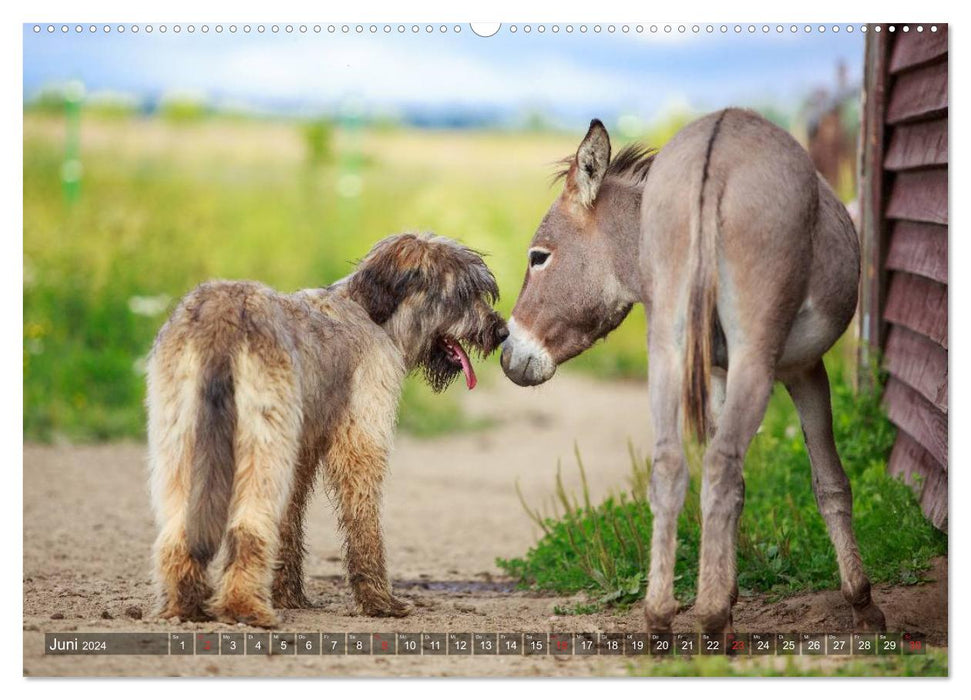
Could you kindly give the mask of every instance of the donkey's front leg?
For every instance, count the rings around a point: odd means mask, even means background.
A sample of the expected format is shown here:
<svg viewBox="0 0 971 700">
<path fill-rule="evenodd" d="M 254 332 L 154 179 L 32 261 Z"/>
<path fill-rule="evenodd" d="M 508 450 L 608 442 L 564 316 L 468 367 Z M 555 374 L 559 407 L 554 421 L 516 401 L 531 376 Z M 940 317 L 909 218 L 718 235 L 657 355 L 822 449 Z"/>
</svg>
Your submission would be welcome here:
<svg viewBox="0 0 971 700">
<path fill-rule="evenodd" d="M 885 619 L 881 610 L 872 602 L 870 582 L 864 571 L 852 524 L 852 497 L 850 484 L 837 453 L 832 426 L 832 413 L 828 378 L 822 360 L 800 375 L 785 378 L 785 384 L 799 412 L 811 465 L 813 487 L 819 510 L 824 519 L 836 552 L 844 596 L 853 608 L 854 627 L 859 631 L 882 631 L 886 629 Z"/>
<path fill-rule="evenodd" d="M 669 632 L 678 607 L 673 591 L 674 571 L 677 541 L 677 521 L 684 502 L 689 479 L 679 430 L 680 384 L 680 365 L 675 354 L 659 343 L 653 343 L 650 349 L 651 366 L 649 381 L 651 408 L 656 440 L 653 456 L 649 498 L 653 519 L 650 567 L 645 605 L 645 614 L 648 631 L 661 633 Z"/>
<path fill-rule="evenodd" d="M 768 363 L 749 360 L 742 354 L 728 370 L 725 401 L 714 436 L 704 456 L 701 501 L 703 521 L 698 593 L 694 613 L 704 632 L 720 633 L 731 629 L 731 608 L 737 596 L 736 555 L 738 524 L 744 501 L 743 463 L 746 451 L 763 418 L 773 382 L 773 374 Z"/>
</svg>

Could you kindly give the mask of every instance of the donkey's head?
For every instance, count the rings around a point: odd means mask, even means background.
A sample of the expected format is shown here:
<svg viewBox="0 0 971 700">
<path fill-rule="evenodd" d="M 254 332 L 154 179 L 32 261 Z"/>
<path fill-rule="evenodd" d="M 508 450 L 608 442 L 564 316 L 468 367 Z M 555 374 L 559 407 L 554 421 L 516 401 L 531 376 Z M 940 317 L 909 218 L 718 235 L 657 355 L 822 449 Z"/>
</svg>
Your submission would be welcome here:
<svg viewBox="0 0 971 700">
<path fill-rule="evenodd" d="M 501 365 L 509 379 L 522 386 L 538 385 L 551 378 L 559 364 L 573 358 L 617 327 L 640 296 L 628 284 L 637 265 L 638 251 L 635 237 L 640 204 L 639 186 L 647 172 L 654 152 L 637 145 L 625 149 L 612 162 L 609 135 L 600 120 L 594 120 L 574 156 L 564 161 L 562 193 L 551 206 L 530 243 L 525 280 L 508 325 L 509 336 L 502 346 Z"/>
</svg>

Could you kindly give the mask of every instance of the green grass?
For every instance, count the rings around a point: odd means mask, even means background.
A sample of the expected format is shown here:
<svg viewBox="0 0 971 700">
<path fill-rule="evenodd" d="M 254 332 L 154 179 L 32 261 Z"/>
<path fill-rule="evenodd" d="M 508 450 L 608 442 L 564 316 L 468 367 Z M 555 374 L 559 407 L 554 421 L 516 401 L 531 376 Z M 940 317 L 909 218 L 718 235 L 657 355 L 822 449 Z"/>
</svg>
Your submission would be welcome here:
<svg viewBox="0 0 971 700">
<path fill-rule="evenodd" d="M 742 593 L 761 592 L 781 596 L 804 591 L 840 588 L 834 552 L 813 496 L 808 458 L 795 412 L 781 387 L 773 396 L 762 429 L 754 440 L 745 464 L 746 500 L 739 531 L 738 582 Z M 497 560 L 498 565 L 525 587 L 567 594 L 585 590 L 590 600 L 564 612 L 584 612 L 607 605 L 627 605 L 645 596 L 652 519 L 647 499 L 650 464 L 633 454 L 629 487 L 596 505 L 589 502 L 581 456 L 577 453 L 577 466 L 583 478 L 580 497 L 566 492 L 559 477 L 555 486 L 558 508 L 547 518 L 523 503 L 530 517 L 542 528 L 543 536 L 524 556 Z M 832 384 L 837 443 L 854 491 L 854 525 L 866 569 L 874 583 L 909 584 L 920 582 L 933 557 L 946 554 L 947 538 L 924 519 L 911 488 L 885 472 L 885 460 L 894 439 L 894 430 L 882 411 L 876 393 L 856 393 L 840 375 Z M 679 523 L 675 592 L 680 601 L 689 604 L 696 589 L 701 529 L 698 458 L 692 458 L 690 490 Z"/>
<path fill-rule="evenodd" d="M 398 422 L 398 427 L 415 437 L 428 438 L 451 433 L 483 429 L 492 425 L 491 421 L 485 418 L 471 418 L 459 410 L 456 393 L 466 390 L 461 378 L 442 394 L 436 394 L 418 378 L 412 377 L 406 383 L 402 394 Z"/>
<path fill-rule="evenodd" d="M 926 655 L 906 655 L 871 657 L 846 657 L 752 657 L 734 658 L 723 656 L 708 656 L 661 658 L 645 658 L 631 664 L 628 669 L 629 675 L 644 677 L 798 677 L 815 676 L 838 677 L 946 677 L 948 673 L 948 653 L 946 649 L 928 649 Z"/>
<path fill-rule="evenodd" d="M 374 242 L 394 232 L 426 229 L 458 239 L 485 253 L 502 292 L 498 310 L 508 316 L 522 283 L 529 240 L 559 190 L 549 186 L 552 163 L 575 149 L 580 135 L 547 132 L 423 131 L 394 128 L 349 129 L 322 122 L 274 122 L 198 113 L 147 118 L 85 106 L 81 116 L 80 192 L 76 199 L 67 196 L 60 178 L 65 158 L 66 123 L 56 101 L 24 112 L 24 323 L 24 439 L 87 441 L 144 436 L 144 359 L 159 326 L 180 297 L 202 281 L 213 277 L 257 279 L 283 291 L 323 285 L 347 274 Z M 600 377 L 644 379 L 646 372 L 646 321 L 640 307 L 609 337 L 564 367 Z M 430 396 L 413 377 L 405 390 L 400 423 L 403 430 L 425 437 L 482 425 L 462 417 L 455 388 L 441 396 Z M 650 127 L 643 140 L 659 147 L 690 117 L 684 113 Z"/>
<path fill-rule="evenodd" d="M 554 135 L 394 130 L 320 132 L 299 123 L 258 122 L 207 117 L 193 120 L 82 117 L 80 196 L 70 202 L 61 184 L 66 125 L 55 113 L 26 112 L 24 119 L 24 439 L 88 441 L 143 436 L 144 360 L 157 329 L 182 295 L 204 280 L 215 277 L 257 279 L 283 291 L 322 285 L 344 276 L 378 239 L 403 230 L 430 230 L 452 236 L 486 253 L 503 293 L 500 310 L 507 315 L 521 283 L 528 240 L 556 193 L 548 187 L 549 163 L 571 150 L 573 139 Z M 404 393 L 401 428 L 422 436 L 478 426 L 462 417 L 455 389 L 433 397 L 412 377 Z"/>
</svg>

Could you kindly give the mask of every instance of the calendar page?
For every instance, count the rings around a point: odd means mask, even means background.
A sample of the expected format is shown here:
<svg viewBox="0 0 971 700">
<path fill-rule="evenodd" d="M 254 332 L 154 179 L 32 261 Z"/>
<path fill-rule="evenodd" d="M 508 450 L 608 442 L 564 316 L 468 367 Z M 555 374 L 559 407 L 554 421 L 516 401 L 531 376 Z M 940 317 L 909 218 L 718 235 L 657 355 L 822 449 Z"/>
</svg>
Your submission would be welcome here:
<svg viewBox="0 0 971 700">
<path fill-rule="evenodd" d="M 579 22 L 303 22 L 129 22 L 27 21 L 23 26 L 23 675 L 33 677 L 94 676 L 948 676 L 948 292 L 949 48 L 947 23 Z"/>
</svg>

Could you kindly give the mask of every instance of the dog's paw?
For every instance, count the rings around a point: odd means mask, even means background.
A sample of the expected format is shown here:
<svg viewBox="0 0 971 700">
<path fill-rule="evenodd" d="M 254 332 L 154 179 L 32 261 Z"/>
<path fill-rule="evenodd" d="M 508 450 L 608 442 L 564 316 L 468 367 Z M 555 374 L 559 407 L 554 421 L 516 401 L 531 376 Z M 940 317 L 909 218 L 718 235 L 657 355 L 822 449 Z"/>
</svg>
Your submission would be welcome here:
<svg viewBox="0 0 971 700">
<path fill-rule="evenodd" d="M 176 618 L 181 621 L 202 622 L 214 620 L 214 616 L 202 606 L 182 606 L 175 604 L 171 604 L 164 607 L 157 615 L 160 619 L 172 619 Z"/>
<path fill-rule="evenodd" d="M 277 609 L 310 609 L 315 607 L 308 597 L 302 596 L 285 596 L 278 598 L 274 597 L 273 607 Z"/>
<path fill-rule="evenodd" d="M 273 607 L 279 609 L 308 609 L 314 606 L 301 589 L 278 589 L 274 588 L 272 597 L 273 599 Z"/>
<path fill-rule="evenodd" d="M 278 618 L 270 607 L 258 602 L 250 601 L 234 601 L 219 606 L 214 615 L 219 621 L 231 624 L 241 623 L 245 625 L 264 628 L 272 628 L 278 626 Z"/>
<path fill-rule="evenodd" d="M 277 616 L 273 613 L 269 611 L 248 611 L 244 612 L 234 611 L 227 611 L 218 616 L 219 621 L 229 624 L 235 624 L 240 623 L 244 625 L 269 629 L 277 626 L 279 622 Z"/>
<path fill-rule="evenodd" d="M 361 607 L 365 615 L 372 617 L 394 617 L 399 618 L 409 616 L 414 609 L 413 606 L 406 602 L 393 596 L 388 596 L 378 600 L 361 601 Z"/>
<path fill-rule="evenodd" d="M 170 619 L 181 616 L 176 606 L 169 604 L 156 609 L 156 617 L 163 619 Z"/>
</svg>

